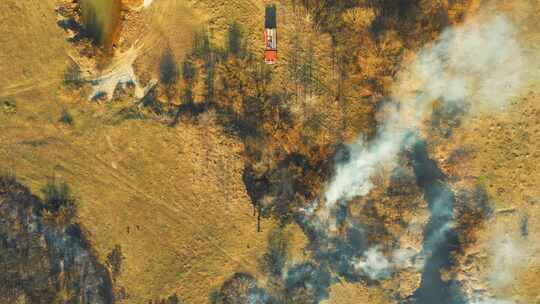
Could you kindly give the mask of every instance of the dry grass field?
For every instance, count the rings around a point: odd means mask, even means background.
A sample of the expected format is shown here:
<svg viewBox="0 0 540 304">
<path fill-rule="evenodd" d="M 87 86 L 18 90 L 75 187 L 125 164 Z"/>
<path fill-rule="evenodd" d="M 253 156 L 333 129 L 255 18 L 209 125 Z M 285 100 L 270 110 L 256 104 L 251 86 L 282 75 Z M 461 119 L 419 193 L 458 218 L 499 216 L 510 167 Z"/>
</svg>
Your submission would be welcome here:
<svg viewBox="0 0 540 304">
<path fill-rule="evenodd" d="M 56 9 L 62 2 L 54 0 L 1 0 L 0 5 L 0 170 L 14 170 L 19 181 L 37 194 L 50 177 L 68 182 L 77 200 L 77 221 L 83 228 L 99 260 L 104 264 L 115 246 L 120 246 L 122 254 L 121 271 L 113 283 L 118 303 L 146 303 L 176 294 L 185 303 L 210 303 L 210 295 L 236 272 L 250 273 L 264 284 L 269 280 L 261 267 L 261 261 L 268 249 L 268 234 L 280 225 L 278 218 L 262 218 L 261 231 L 257 232 L 257 218 L 243 176 L 249 158 L 246 154 L 248 142 L 230 135 L 213 110 L 171 127 L 157 116 L 141 119 L 120 119 L 119 112 L 135 103 L 129 94 L 111 100 L 89 101 L 90 86 L 74 88 L 64 84 L 66 71 L 77 49 L 59 25 Z M 469 189 L 478 182 L 484 186 L 493 204 L 493 216 L 473 230 L 478 241 L 466 249 L 459 260 L 473 259 L 477 268 L 456 269 L 454 277 L 469 289 L 487 289 L 499 298 L 516 300 L 508 303 L 540 303 L 540 174 L 540 5 L 534 1 L 518 0 L 499 5 L 494 11 L 508 14 L 519 26 L 519 41 L 537 66 L 527 69 L 528 86 L 500 112 L 476 115 L 454 129 L 451 139 L 435 136 L 429 142 L 430 153 L 450 179 L 452 190 Z M 337 145 L 340 141 L 351 142 L 362 131 L 373 135 L 373 104 L 368 108 L 363 102 L 382 99 L 381 92 L 387 92 L 395 79 L 385 69 L 391 60 L 381 55 L 401 46 L 369 40 L 359 54 L 364 69 L 340 85 L 334 64 L 332 38 L 301 5 L 278 0 L 282 62 L 273 68 L 273 88 L 295 89 L 287 71 L 294 43 L 314 48 L 313 55 L 319 67 L 317 74 L 328 92 L 320 95 L 303 92 L 291 106 L 292 116 L 300 117 L 289 133 L 276 133 L 261 152 L 265 157 L 279 150 L 314 155 L 313 147 Z M 249 50 L 262 56 L 261 38 L 266 0 L 156 0 L 147 8 L 135 10 L 143 1 L 125 1 L 123 25 L 117 43 L 119 51 L 134 45 L 142 47 L 133 67 L 143 86 L 160 77 L 159 64 L 165 49 L 172 50 L 174 60 L 180 63 L 191 53 L 195 34 L 207 30 L 214 44 L 226 45 L 228 25 L 236 22 L 241 25 Z M 370 284 L 343 280 L 331 286 L 326 303 L 398 303 L 389 292 L 397 283 Z M 290 258 L 297 261 L 311 257 L 308 237 L 295 221 L 284 226 L 291 235 Z M 512 270 L 512 278 L 500 284 L 489 279 L 493 272 L 508 270 L 496 267 L 489 253 L 505 242 L 500 236 L 515 240 L 515 246 L 501 258 Z M 316 115 L 322 116 L 323 127 L 308 144 L 302 142 L 306 127 Z M 320 96 L 340 91 L 354 102 L 346 112 L 335 99 L 330 103 Z M 448 160 L 457 149 L 472 151 L 462 161 L 452 164 Z M 472 15 L 478 7 L 477 1 L 468 1 L 476 3 L 468 8 Z M 350 120 L 350 124 L 340 130 L 341 120 Z M 379 82 L 377 86 L 365 79 L 370 77 Z M 516 256 L 523 262 L 507 262 Z M 524 220 L 527 226 L 526 238 L 523 232 Z M 314 195 L 325 192 L 321 187 Z"/>
</svg>

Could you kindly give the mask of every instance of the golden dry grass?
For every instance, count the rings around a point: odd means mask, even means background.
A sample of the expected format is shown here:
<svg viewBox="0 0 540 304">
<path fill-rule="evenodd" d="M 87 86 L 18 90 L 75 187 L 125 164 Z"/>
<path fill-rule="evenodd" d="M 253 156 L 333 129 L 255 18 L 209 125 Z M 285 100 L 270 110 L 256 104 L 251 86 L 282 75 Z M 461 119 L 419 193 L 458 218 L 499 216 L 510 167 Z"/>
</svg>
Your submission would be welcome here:
<svg viewBox="0 0 540 304">
<path fill-rule="evenodd" d="M 78 219 L 90 235 L 90 239 L 102 261 L 115 245 L 121 245 L 125 258 L 118 285 L 125 288 L 129 296 L 123 303 L 146 303 L 151 299 L 167 296 L 175 292 L 188 303 L 206 303 L 210 292 L 236 271 L 246 271 L 256 274 L 259 257 L 265 252 L 266 234 L 273 226 L 273 222 L 263 222 L 263 233 L 256 233 L 256 221 L 241 178 L 243 167 L 241 142 L 226 136 L 216 125 L 182 124 L 176 128 L 170 128 L 152 120 L 124 122 L 118 125 L 111 124 L 112 116 L 129 101 L 118 104 L 93 104 L 62 88 L 61 83 L 69 48 L 61 29 L 55 24 L 54 1 L 6 1 L 0 5 L 9 27 L 3 28 L 0 47 L 8 60 L 1 60 L 1 96 L 14 99 L 18 107 L 15 114 L 0 113 L 0 165 L 14 169 L 20 179 L 37 193 L 48 177 L 53 175 L 70 183 L 78 199 Z M 155 41 L 151 36 L 170 35 L 170 44 L 180 56 L 191 44 L 190 36 L 198 17 L 191 16 L 187 10 L 178 10 L 184 18 L 176 19 L 174 14 L 166 18 L 151 14 L 144 18 L 161 25 L 161 30 L 150 29 L 149 42 Z M 154 8 L 172 14 L 185 4 L 163 1 Z M 58 121 L 62 108 L 68 108 L 74 118 L 74 126 L 67 126 Z M 152 48 L 148 45 L 149 53 L 162 47 Z M 156 61 L 147 60 L 149 66 Z"/>
<path fill-rule="evenodd" d="M 0 3 L 0 18 L 2 22 L 0 29 L 0 98 L 37 88 L 48 88 L 58 82 L 63 76 L 68 45 L 61 29 L 56 24 L 55 1 L 51 0 L 37 1 L 27 1 L 5 0 Z"/>
<path fill-rule="evenodd" d="M 4 0 L 0 2 L 0 19 L 7 20 L 0 29 L 0 99 L 13 98 L 17 105 L 16 114 L 7 114 L 0 111 L 0 168 L 13 168 L 21 180 L 37 192 L 51 174 L 70 183 L 78 199 L 78 219 L 87 232 L 102 261 L 115 245 L 121 245 L 124 256 L 123 270 L 117 282 L 131 296 L 122 303 L 147 303 L 149 299 L 167 296 L 175 292 L 187 303 L 207 303 L 209 293 L 235 272 L 242 271 L 259 274 L 257 263 L 266 248 L 266 234 L 275 224 L 270 221 L 263 222 L 263 233 L 256 233 L 256 221 L 241 178 L 244 163 L 242 158 L 243 144 L 227 135 L 209 119 L 194 123 L 182 123 L 174 129 L 152 120 L 132 120 L 112 125 L 114 113 L 130 102 L 125 100 L 110 104 L 93 104 L 64 89 L 61 84 L 70 48 L 61 29 L 57 26 L 53 0 L 30 1 Z M 455 135 L 462 145 L 471 147 L 478 155 L 464 166 L 463 174 L 483 179 L 498 208 L 517 207 L 521 211 L 507 216 L 497 216 L 497 225 L 520 229 L 516 223 L 524 211 L 530 215 L 530 231 L 539 231 L 538 203 L 532 204 L 540 195 L 536 186 L 540 182 L 538 154 L 539 130 L 538 86 L 530 88 L 507 112 L 495 117 L 479 119 Z M 222 41 L 228 24 L 235 21 L 242 24 L 254 49 L 260 50 L 264 6 L 268 1 L 243 0 L 229 1 L 189 1 L 157 0 L 148 10 L 133 14 L 133 27 L 124 27 L 120 45 L 125 46 L 140 38 L 145 50 L 135 66 L 143 81 L 157 77 L 157 67 L 163 48 L 171 47 L 179 61 L 190 48 L 192 33 L 206 25 L 217 41 Z M 330 60 L 323 55 L 330 53 L 329 38 L 311 29 L 311 20 L 296 20 L 297 15 L 290 13 L 291 8 L 282 0 L 279 15 L 284 26 L 280 30 L 280 53 L 288 53 L 296 30 L 306 31 L 307 38 L 320 37 L 316 52 L 320 57 L 323 73 L 330 84 L 333 77 Z M 390 303 L 383 291 L 353 284 L 339 284 L 332 287 L 330 303 Z M 523 294 L 528 303 L 534 303 L 537 296 L 539 268 L 535 263 L 528 272 L 520 273 L 519 280 L 502 293 Z M 523 25 L 530 27 L 529 51 L 537 54 L 540 38 L 532 21 Z M 294 226 L 294 256 L 301 256 L 306 239 Z M 329 120 L 340 118 L 338 105 L 321 105 L 318 100 L 313 101 L 312 107 L 328 106 Z M 58 121 L 63 108 L 69 109 L 74 118 L 74 126 L 67 126 Z M 329 131 L 321 135 L 321 141 L 329 141 L 336 136 Z M 276 66 L 277 77 L 283 77 L 285 68 Z M 531 233 L 531 242 L 538 242 L 538 235 Z M 444 150 L 439 156 L 442 160 L 449 151 Z"/>
</svg>

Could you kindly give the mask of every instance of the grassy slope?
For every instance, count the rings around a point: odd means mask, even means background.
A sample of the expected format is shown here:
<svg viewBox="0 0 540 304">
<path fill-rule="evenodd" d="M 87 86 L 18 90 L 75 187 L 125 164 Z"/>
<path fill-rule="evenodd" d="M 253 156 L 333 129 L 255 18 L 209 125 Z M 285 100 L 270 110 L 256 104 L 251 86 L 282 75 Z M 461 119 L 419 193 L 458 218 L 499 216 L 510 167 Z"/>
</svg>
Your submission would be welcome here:
<svg viewBox="0 0 540 304">
<path fill-rule="evenodd" d="M 79 199 L 79 216 L 82 223 L 89 231 L 101 257 L 105 257 L 115 244 L 120 244 L 125 255 L 124 270 L 119 282 L 137 302 L 147 297 L 170 293 L 178 287 L 196 285 L 199 290 L 182 289 L 178 292 L 182 297 L 197 302 L 203 301 L 212 286 L 219 285 L 220 280 L 238 270 L 256 271 L 253 266 L 257 256 L 264 251 L 265 235 L 255 233 L 255 219 L 251 213 L 250 204 L 241 183 L 242 162 L 238 152 L 242 149 L 238 144 L 215 131 L 185 125 L 180 129 L 168 129 L 156 123 L 136 121 L 128 122 L 117 127 L 105 126 L 98 122 L 99 114 L 93 111 L 75 112 L 75 126 L 72 131 L 56 122 L 53 107 L 43 103 L 45 107 L 32 123 L 27 123 L 30 111 L 36 111 L 36 104 L 29 109 L 20 106 L 19 113 L 2 122 L 2 128 L 9 131 L 2 134 L 1 162 L 14 168 L 22 180 L 36 189 L 43 184 L 46 176 L 54 174 L 72 185 Z M 50 116 L 49 120 L 40 118 Z"/>
<path fill-rule="evenodd" d="M 53 174 L 71 184 L 79 200 L 79 220 L 89 232 L 100 257 L 104 259 L 114 245 L 119 244 L 125 257 L 122 273 L 118 279 L 118 285 L 125 287 L 131 298 L 125 303 L 145 303 L 152 298 L 165 296 L 175 292 L 188 303 L 205 303 L 212 289 L 236 271 L 247 271 L 257 273 L 256 264 L 266 245 L 266 233 L 256 233 L 256 223 L 241 178 L 243 164 L 240 154 L 242 146 L 213 126 L 183 125 L 173 130 L 153 121 L 130 121 L 117 126 L 107 125 L 110 115 L 118 109 L 74 99 L 60 89 L 60 80 L 65 67 L 66 51 L 69 47 L 61 30 L 56 26 L 53 1 L 30 2 L 2 1 L 2 12 L 8 21 L 8 31 L 2 33 L 1 50 L 7 50 L 7 61 L 2 60 L 2 96 L 11 95 L 17 103 L 17 112 L 12 115 L 1 114 L 0 125 L 0 165 L 15 169 L 21 180 L 36 191 L 44 184 L 46 177 Z M 72 128 L 58 122 L 63 106 L 71 111 L 76 122 Z M 270 229 L 271 223 L 263 223 L 264 232 Z M 21 68 L 27 68 L 26 76 L 20 73 Z"/>
<path fill-rule="evenodd" d="M 0 2 L 0 19 L 3 23 L 0 27 L 0 98 L 38 87 L 47 87 L 53 85 L 57 80 L 61 79 L 65 66 L 67 44 L 60 28 L 56 26 L 56 14 L 54 10 L 54 0 L 34 1 L 26 0 L 22 1 L 10 0 Z"/>
<path fill-rule="evenodd" d="M 60 29 L 55 25 L 54 1 L 21 1 L 7 0 L 0 3 L 0 15 L 8 21 L 0 30 L 0 47 L 9 60 L 0 60 L 0 97 L 14 96 L 18 107 L 16 114 L 8 116 L 0 112 L 0 167 L 14 167 L 21 179 L 36 191 L 53 172 L 70 183 L 79 199 L 79 219 L 91 234 L 91 238 L 102 260 L 116 244 L 120 244 L 125 257 L 123 272 L 117 282 L 133 297 L 125 303 L 141 303 L 150 298 L 168 295 L 175 291 L 188 303 L 205 303 L 210 291 L 237 270 L 257 273 L 256 264 L 266 245 L 265 233 L 255 234 L 255 221 L 241 180 L 242 160 L 240 143 L 223 135 L 219 127 L 187 124 L 171 129 L 151 121 L 131 121 L 115 126 L 107 124 L 118 106 L 95 105 L 71 98 L 58 90 L 69 47 Z M 210 20 L 210 29 L 218 33 L 231 20 L 237 20 L 249 29 L 249 38 L 255 46 L 259 41 L 264 1 L 206 1 L 190 2 L 157 0 L 146 19 L 159 25 L 145 39 L 148 57 L 140 63 L 140 70 L 151 70 L 159 58 L 158 50 L 170 43 L 179 59 L 190 45 L 190 31 L 197 28 L 198 20 Z M 531 158 L 506 160 L 507 138 L 481 120 L 476 127 L 482 134 L 464 140 L 475 146 L 479 154 L 471 165 L 472 174 L 480 176 L 496 164 L 503 164 L 487 179 L 494 184 L 492 195 L 497 196 L 496 189 L 503 187 L 506 191 L 502 200 L 526 206 L 523 196 L 530 189 L 527 184 L 537 185 L 537 161 Z M 331 303 L 344 303 L 344 298 L 384 303 L 386 299 L 360 286 L 337 285 L 333 288 Z M 525 107 L 518 107 L 499 121 L 527 121 L 531 136 L 531 155 L 538 150 L 535 115 Z M 531 181 L 515 184 L 526 186 L 526 190 L 507 185 L 507 173 L 524 162 L 524 168 L 515 169 L 519 181 L 519 175 L 532 176 Z M 58 122 L 62 106 L 70 109 L 75 119 L 75 127 L 67 127 Z M 522 104 L 537 110 L 538 95 L 532 95 Z M 281 30 L 280 41 L 290 41 L 291 33 Z M 531 216 L 530 231 L 537 230 L 538 220 Z M 134 29 L 126 29 L 131 38 L 138 35 Z M 263 231 L 268 231 L 272 223 L 263 223 Z M 527 273 L 522 281 L 533 282 Z M 171 37 L 165 44 L 158 37 Z M 196 11 L 189 10 L 187 5 L 193 5 Z M 517 215 L 511 224 L 516 226 Z M 463 130 L 465 137 L 471 130 Z M 288 49 L 281 47 L 282 55 Z M 528 194 L 537 197 L 537 192 Z"/>
</svg>

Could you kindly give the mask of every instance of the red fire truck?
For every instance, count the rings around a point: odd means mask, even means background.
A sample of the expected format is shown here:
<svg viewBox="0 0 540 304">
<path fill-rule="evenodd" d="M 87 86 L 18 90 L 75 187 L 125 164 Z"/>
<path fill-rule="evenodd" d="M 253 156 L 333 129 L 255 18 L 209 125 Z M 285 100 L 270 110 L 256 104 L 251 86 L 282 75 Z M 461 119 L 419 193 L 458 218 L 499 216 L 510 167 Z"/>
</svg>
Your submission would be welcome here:
<svg viewBox="0 0 540 304">
<path fill-rule="evenodd" d="M 275 5 L 270 5 L 266 7 L 265 18 L 265 31 L 264 35 L 265 43 L 265 62 L 268 64 L 275 64 L 277 61 L 277 38 L 276 15 L 276 9 Z"/>
</svg>

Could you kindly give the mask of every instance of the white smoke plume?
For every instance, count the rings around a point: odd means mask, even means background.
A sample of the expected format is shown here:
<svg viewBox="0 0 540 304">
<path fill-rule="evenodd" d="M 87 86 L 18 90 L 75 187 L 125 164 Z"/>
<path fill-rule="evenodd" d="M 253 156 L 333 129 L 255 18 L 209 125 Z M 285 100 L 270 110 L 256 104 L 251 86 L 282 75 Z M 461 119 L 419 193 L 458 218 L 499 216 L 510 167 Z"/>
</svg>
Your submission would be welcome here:
<svg viewBox="0 0 540 304">
<path fill-rule="evenodd" d="M 379 280 L 387 278 L 391 275 L 392 271 L 392 265 L 390 261 L 380 252 L 378 248 L 372 247 L 365 252 L 363 257 L 358 261 L 354 264 L 355 269 L 361 272 L 373 280 Z"/>
<path fill-rule="evenodd" d="M 536 260 L 534 254 L 535 248 L 531 244 L 527 244 L 525 240 L 520 240 L 507 234 L 494 240 L 491 246 L 493 254 L 491 258 L 491 273 L 489 277 L 490 285 L 496 288 L 502 288 L 507 286 L 514 282 L 518 273 L 524 270 Z"/>
<path fill-rule="evenodd" d="M 507 103 L 509 99 L 517 95 L 524 84 L 522 75 L 527 66 L 513 26 L 505 16 L 493 16 L 491 17 L 479 17 L 459 27 L 446 29 L 434 44 L 423 49 L 400 73 L 399 80 L 393 90 L 392 99 L 399 102 L 399 106 L 393 112 L 379 133 L 377 138 L 367 144 L 361 139 L 351 146 L 351 156 L 349 161 L 337 166 L 335 175 L 327 187 L 325 194 L 327 207 L 331 208 L 341 200 L 348 200 L 357 196 L 367 194 L 373 188 L 372 177 L 382 165 L 391 166 L 403 145 L 408 130 L 420 128 L 434 101 L 439 100 L 445 105 L 452 105 L 462 107 L 469 105 L 472 110 L 479 111 L 499 108 Z"/>
<path fill-rule="evenodd" d="M 471 304 L 516 304 L 516 302 L 512 300 L 503 300 L 491 298 L 481 298 L 479 299 L 470 300 L 469 303 Z"/>
<path fill-rule="evenodd" d="M 473 292 L 469 297 L 469 304 L 512 304 L 523 303 L 520 298 L 520 294 L 515 292 L 515 290 L 512 286 L 520 281 L 520 275 L 528 271 L 529 269 L 538 265 L 538 244 L 519 237 L 519 231 L 513 231 L 504 224 L 504 227 L 493 227 L 490 229 L 495 229 L 494 238 L 486 242 L 484 250 L 491 253 L 489 259 L 488 270 L 484 281 L 477 278 L 470 280 L 476 283 L 487 281 L 487 286 L 483 285 L 478 285 L 473 288 Z M 497 291 L 510 289 L 514 290 L 514 294 L 506 292 L 504 293 L 512 297 L 504 299 L 497 298 L 492 295 Z"/>
<path fill-rule="evenodd" d="M 144 6 L 145 8 L 150 6 L 152 4 L 153 0 L 144 0 L 143 4 L 143 8 Z"/>
<path fill-rule="evenodd" d="M 370 178 L 379 170 L 382 164 L 393 162 L 395 157 L 400 151 L 405 133 L 394 129 L 389 129 L 381 132 L 378 138 L 368 145 L 361 139 L 349 146 L 351 158 L 348 162 L 342 164 L 338 164 L 336 168 L 336 173 L 325 194 L 326 203 L 329 207 L 333 207 L 339 200 L 348 200 L 358 196 L 362 196 L 367 195 L 374 186 Z"/>
<path fill-rule="evenodd" d="M 377 245 L 366 250 L 361 258 L 353 260 L 353 266 L 356 272 L 364 275 L 368 277 L 372 280 L 383 280 L 390 277 L 394 272 L 409 268 L 414 268 L 418 270 L 422 269 L 424 267 L 424 263 L 428 256 L 411 248 L 402 249 L 402 248 L 395 250 L 389 254 L 389 257 L 385 256 L 380 250 Z"/>
<path fill-rule="evenodd" d="M 462 108 L 468 114 L 501 109 L 526 85 L 524 77 L 535 66 L 529 64 L 517 38 L 517 32 L 507 18 L 501 15 L 479 16 L 460 26 L 445 30 L 438 40 L 419 51 L 415 57 L 405 61 L 392 92 L 391 100 L 395 102 L 385 110 L 385 122 L 379 129 L 376 137 L 368 143 L 362 138 L 349 146 L 350 156 L 345 162 L 337 164 L 333 178 L 328 183 L 322 200 L 316 200 L 303 212 L 313 225 L 328 236 L 338 233 L 336 216 L 339 205 L 344 204 L 355 197 L 367 195 L 375 185 L 372 178 L 383 170 L 389 170 L 396 166 L 397 157 L 402 149 L 411 144 L 414 138 L 408 134 L 422 129 L 436 100 L 443 106 L 452 106 Z M 363 256 L 355 258 L 350 262 L 356 272 L 361 273 L 373 279 L 383 279 L 395 270 L 407 267 L 423 268 L 425 262 L 453 226 L 453 216 L 444 212 L 453 209 L 435 204 L 431 216 L 443 217 L 447 222 L 431 234 L 421 253 L 415 250 L 397 251 L 388 259 L 375 248 L 368 249 Z M 480 303 L 508 304 L 485 298 Z"/>
</svg>

